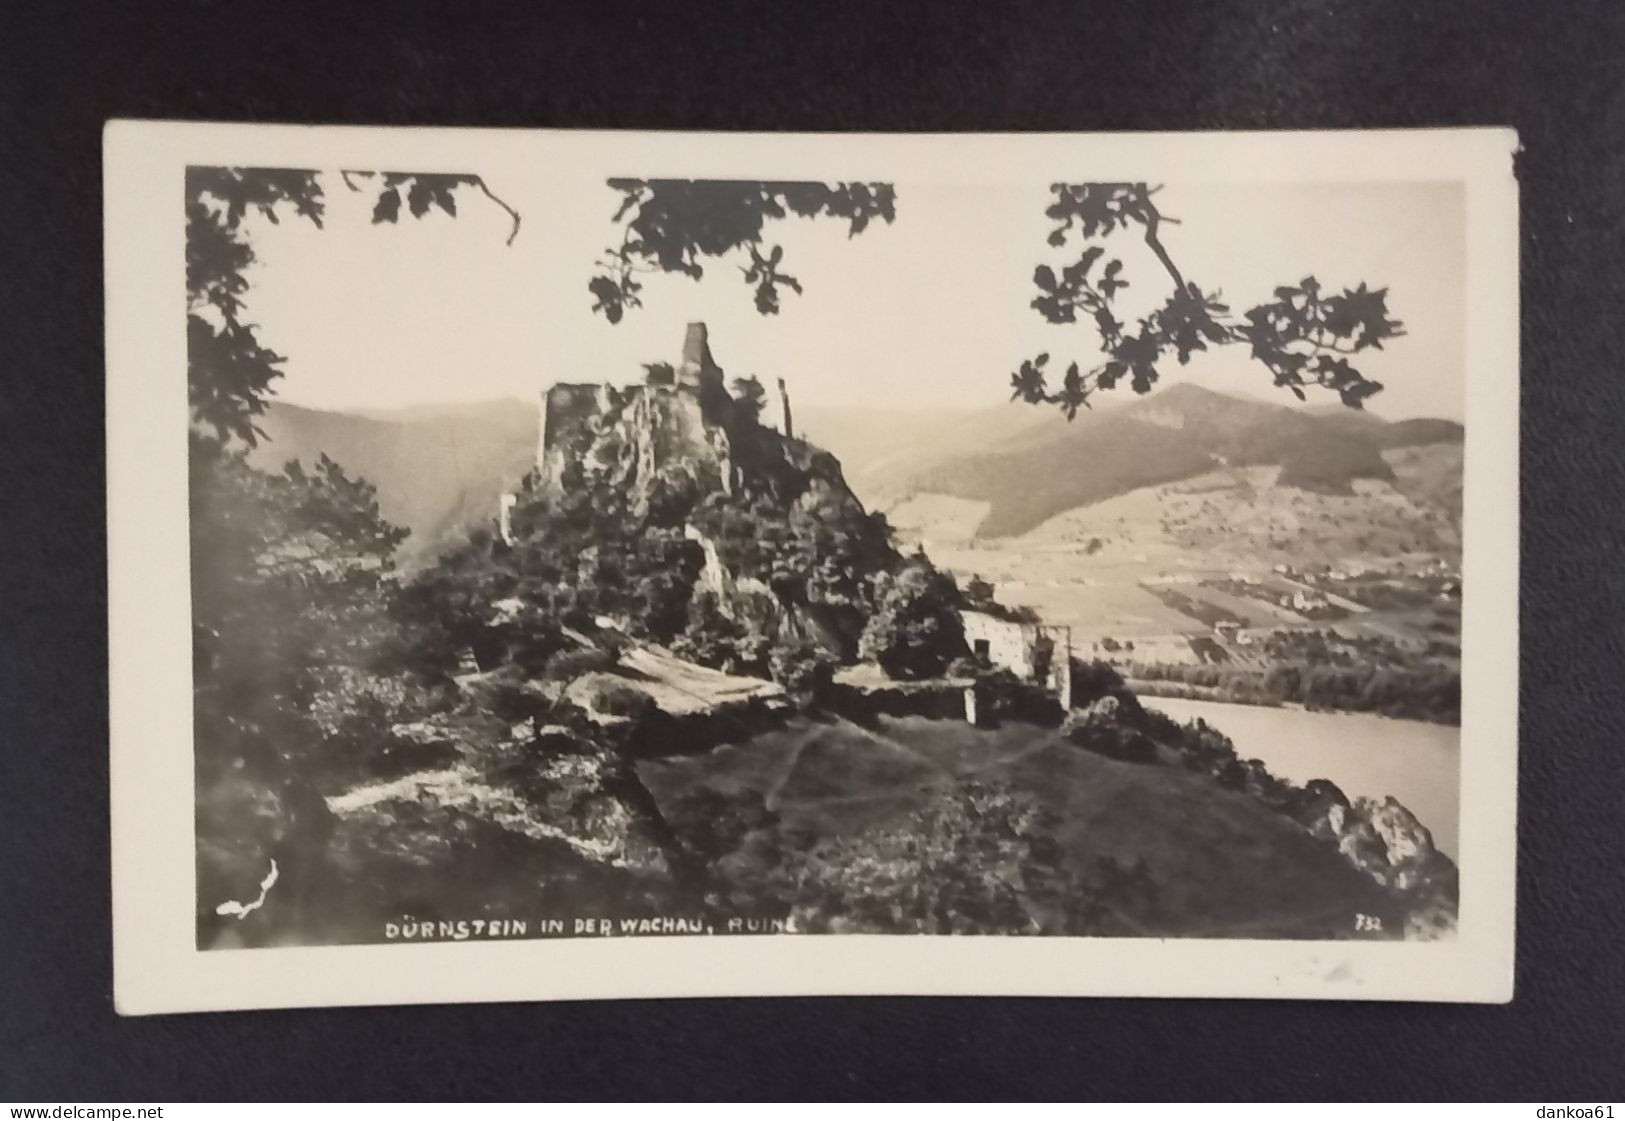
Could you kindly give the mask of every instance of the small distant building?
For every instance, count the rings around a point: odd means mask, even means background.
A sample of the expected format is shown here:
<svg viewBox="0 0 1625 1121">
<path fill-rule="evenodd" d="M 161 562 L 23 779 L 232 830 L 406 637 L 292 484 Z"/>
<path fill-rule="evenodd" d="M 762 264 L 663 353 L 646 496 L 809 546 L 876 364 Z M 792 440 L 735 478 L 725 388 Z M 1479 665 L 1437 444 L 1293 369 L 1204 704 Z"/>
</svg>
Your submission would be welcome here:
<svg viewBox="0 0 1625 1121">
<path fill-rule="evenodd" d="M 990 606 L 984 609 L 968 609 L 960 612 L 967 644 L 978 661 L 990 666 L 1004 668 L 1023 680 L 1044 686 L 1054 694 L 1063 708 L 1071 708 L 1071 635 L 1069 627 L 1048 625 L 1019 618 L 1009 611 Z"/>
</svg>

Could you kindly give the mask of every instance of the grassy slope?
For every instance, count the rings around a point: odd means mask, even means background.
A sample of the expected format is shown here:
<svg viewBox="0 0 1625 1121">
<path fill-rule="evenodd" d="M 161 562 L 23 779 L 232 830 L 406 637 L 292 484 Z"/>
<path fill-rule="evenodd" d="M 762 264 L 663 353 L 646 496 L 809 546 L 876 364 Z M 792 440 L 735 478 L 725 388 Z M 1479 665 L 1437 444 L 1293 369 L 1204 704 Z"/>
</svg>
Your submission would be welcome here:
<svg viewBox="0 0 1625 1121">
<path fill-rule="evenodd" d="M 1144 861 L 1156 890 L 1126 902 L 1117 917 L 1123 928 L 1154 936 L 1319 938 L 1349 936 L 1357 911 L 1382 916 L 1389 930 L 1401 925 L 1384 895 L 1326 845 L 1250 797 L 1222 788 L 1210 778 L 1177 767 L 1121 763 L 1075 747 L 1050 730 L 1016 724 L 981 731 L 958 722 L 885 718 L 872 730 L 843 721 L 793 721 L 790 727 L 703 755 L 643 763 L 639 772 L 665 811 L 696 785 L 706 784 L 731 797 L 760 797 L 779 815 L 782 831 L 807 830 L 816 836 L 845 835 L 918 809 L 962 777 L 1008 782 L 1046 801 L 1064 824 L 1057 840 L 1072 867 L 1085 870 L 1102 860 Z"/>
<path fill-rule="evenodd" d="M 797 434 L 835 455 L 841 461 L 845 478 L 862 501 L 871 509 L 886 506 L 909 494 L 912 480 L 921 472 L 965 456 L 1050 441 L 1066 434 L 1067 423 L 1057 410 L 1000 404 L 985 408 L 969 410 L 918 408 L 797 407 Z"/>
<path fill-rule="evenodd" d="M 959 456 L 917 463 L 908 478 L 892 485 L 896 496 L 927 492 L 985 501 L 991 509 L 977 531 L 984 538 L 1021 535 L 1063 511 L 1084 507 L 1139 489 L 1193 477 L 1208 471 L 1221 461 L 1234 465 L 1281 465 L 1283 483 L 1329 494 L 1348 494 L 1355 479 L 1390 480 L 1393 471 L 1381 453 L 1387 448 L 1461 440 L 1461 426 L 1446 421 L 1418 420 L 1393 423 L 1356 411 L 1303 410 L 1215 393 L 1189 383 L 1116 409 L 1081 414 L 1073 424 L 1029 429 L 1015 437 L 966 445 Z"/>
<path fill-rule="evenodd" d="M 1450 558 L 1459 552 L 1460 447 L 1447 444 L 1385 452 L 1396 478 L 1389 482 L 1360 482 L 1347 494 L 1312 493 L 1291 486 L 1269 467 L 1215 472 L 1165 486 L 1140 490 L 1058 516 L 1011 544 L 1031 551 L 1103 536 L 1111 542 L 1092 557 L 1079 559 L 1083 570 L 1114 563 L 1127 553 L 1211 558 L 1219 563 L 1282 559 L 1290 563 L 1346 560 L 1357 554 L 1392 557 L 1416 550 Z"/>
<path fill-rule="evenodd" d="M 1390 424 L 1375 418 L 1343 419 L 1213 393 L 1195 385 L 1181 385 L 1109 413 L 1084 414 L 1064 430 L 933 466 L 913 479 L 912 489 L 987 501 L 992 507 L 977 533 L 984 538 L 1019 535 L 1064 512 L 1150 486 L 1191 478 L 1222 461 L 1231 465 L 1280 465 L 1286 483 L 1330 494 L 1347 494 L 1354 479 L 1388 479 L 1394 473 L 1380 454 L 1390 439 L 1407 439 Z"/>
<path fill-rule="evenodd" d="M 1074 625 L 1076 638 L 1111 634 L 1119 638 L 1202 629 L 1165 608 L 1139 586 L 1142 579 L 1164 573 L 1250 571 L 1262 575 L 1277 561 L 1299 566 L 1435 558 L 1458 564 L 1460 557 L 1461 445 L 1434 444 L 1383 452 L 1394 473 L 1393 481 L 1358 481 L 1346 495 L 1318 493 L 1280 484 L 1275 467 L 1218 470 L 1160 486 L 1142 488 L 1058 515 L 1018 538 L 971 539 L 986 504 L 940 496 L 919 496 L 887 511 L 907 542 L 923 541 L 934 562 L 964 578 L 975 572 L 999 586 L 1001 601 L 1032 605 L 1052 623 Z"/>
</svg>

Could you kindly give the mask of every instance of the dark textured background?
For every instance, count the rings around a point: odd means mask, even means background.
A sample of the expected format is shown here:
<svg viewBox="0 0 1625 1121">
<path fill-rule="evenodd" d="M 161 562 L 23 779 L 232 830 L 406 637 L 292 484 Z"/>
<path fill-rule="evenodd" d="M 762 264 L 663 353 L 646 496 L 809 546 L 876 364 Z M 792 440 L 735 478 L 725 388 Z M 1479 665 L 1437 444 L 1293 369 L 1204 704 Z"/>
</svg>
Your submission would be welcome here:
<svg viewBox="0 0 1625 1121">
<path fill-rule="evenodd" d="M 639 6 L 328 5 L 255 16 L 246 2 L 46 7 L 17 0 L 0 15 L 0 719 L 0 1097 L 69 1100 L 332 1096 L 806 1095 L 1467 1096 L 1579 1099 L 1625 1093 L 1625 834 L 1622 505 L 1622 216 L 1625 200 L 1625 4 L 1239 0 L 1184 10 L 1151 3 L 857 5 Z M 1508 1007 L 1160 1001 L 900 1000 L 703 1001 L 288 1012 L 120 1020 L 111 1012 L 107 849 L 100 125 L 114 115 L 330 123 L 818 130 L 1113 130 L 1513 124 L 1522 135 L 1523 658 L 1518 998 Z"/>
</svg>

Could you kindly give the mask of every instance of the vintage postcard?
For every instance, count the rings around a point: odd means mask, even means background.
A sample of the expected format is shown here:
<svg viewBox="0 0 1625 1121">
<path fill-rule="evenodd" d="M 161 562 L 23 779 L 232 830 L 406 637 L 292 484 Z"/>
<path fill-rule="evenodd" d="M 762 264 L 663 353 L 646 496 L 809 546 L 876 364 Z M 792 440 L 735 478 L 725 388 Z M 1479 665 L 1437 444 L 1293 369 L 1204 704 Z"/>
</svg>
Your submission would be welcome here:
<svg viewBox="0 0 1625 1121">
<path fill-rule="evenodd" d="M 776 135 L 320 128 L 115 121 L 105 134 L 112 843 L 117 1005 L 125 1013 L 339 1004 L 761 994 L 1097 994 L 1503 1001 L 1511 998 L 1515 837 L 1518 383 L 1515 137 L 1508 130 L 1182 135 Z"/>
</svg>

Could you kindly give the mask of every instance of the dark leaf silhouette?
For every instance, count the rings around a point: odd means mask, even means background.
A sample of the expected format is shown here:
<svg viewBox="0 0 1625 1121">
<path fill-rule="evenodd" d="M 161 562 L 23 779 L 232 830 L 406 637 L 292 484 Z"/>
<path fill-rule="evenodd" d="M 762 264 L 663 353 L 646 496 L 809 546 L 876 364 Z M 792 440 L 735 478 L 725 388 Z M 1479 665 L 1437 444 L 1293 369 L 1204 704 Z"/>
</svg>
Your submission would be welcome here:
<svg viewBox="0 0 1625 1121">
<path fill-rule="evenodd" d="M 1047 400 L 1046 379 L 1038 364 L 1030 360 L 1024 360 L 1017 371 L 1011 375 L 1012 400 L 1020 400 L 1034 404 Z"/>
<path fill-rule="evenodd" d="M 621 195 L 611 223 L 623 227 L 621 244 L 607 248 L 588 289 L 595 298 L 591 309 L 618 323 L 627 309 L 639 307 L 637 274 L 653 272 L 671 273 L 698 280 L 704 276 L 704 261 L 744 253 L 741 274 L 753 291 L 755 307 L 760 314 L 777 314 L 781 305 L 781 289 L 801 293 L 800 280 L 783 270 L 783 246 L 763 247 L 767 223 L 795 218 L 845 220 L 849 238 L 863 233 L 877 219 L 890 224 L 895 218 L 895 192 L 890 184 L 793 182 L 650 180 L 616 178 L 606 184 Z M 618 290 L 618 298 L 608 295 L 608 285 Z"/>
<path fill-rule="evenodd" d="M 619 322 L 624 313 L 625 296 L 617 285 L 607 277 L 595 277 L 589 283 L 589 288 L 596 300 L 592 307 L 593 311 L 602 312 L 611 324 Z"/>
<path fill-rule="evenodd" d="M 394 188 L 389 188 L 381 193 L 374 207 L 372 218 L 374 223 L 387 222 L 392 223 L 396 221 L 400 210 L 401 202 L 399 191 Z"/>
<path fill-rule="evenodd" d="M 1314 275 L 1275 288 L 1273 301 L 1248 309 L 1238 320 L 1216 292 L 1209 292 L 1184 276 L 1161 239 L 1161 226 L 1171 221 L 1151 199 L 1159 189 L 1144 183 L 1055 183 L 1046 215 L 1057 223 L 1045 238 L 1048 245 L 1060 250 L 1079 237 L 1087 243 L 1075 260 L 1059 267 L 1040 262 L 1033 271 L 1036 293 L 1029 305 L 1051 324 L 1073 324 L 1085 315 L 1093 323 L 1104 362 L 1088 371 L 1073 362 L 1060 392 L 1050 393 L 1036 362 L 1027 363 L 1012 377 L 1013 399 L 1059 406 L 1070 420 L 1095 390 L 1110 390 L 1126 377 L 1135 392 L 1148 393 L 1160 378 L 1159 363 L 1170 354 L 1181 366 L 1213 347 L 1245 342 L 1251 356 L 1270 371 L 1274 383 L 1304 400 L 1308 385 L 1330 390 L 1348 407 L 1358 408 L 1383 387 L 1360 373 L 1347 358 L 1403 334 L 1403 325 L 1388 315 L 1387 289 L 1359 286 L 1329 293 Z M 1121 258 L 1111 258 L 1095 278 L 1094 268 L 1108 250 L 1100 241 L 1114 234 L 1138 235 L 1172 282 L 1168 297 L 1129 334 L 1110 308 L 1116 296 L 1130 285 Z"/>
</svg>

